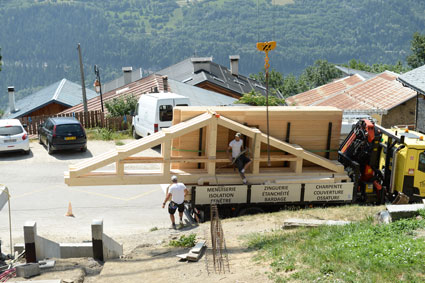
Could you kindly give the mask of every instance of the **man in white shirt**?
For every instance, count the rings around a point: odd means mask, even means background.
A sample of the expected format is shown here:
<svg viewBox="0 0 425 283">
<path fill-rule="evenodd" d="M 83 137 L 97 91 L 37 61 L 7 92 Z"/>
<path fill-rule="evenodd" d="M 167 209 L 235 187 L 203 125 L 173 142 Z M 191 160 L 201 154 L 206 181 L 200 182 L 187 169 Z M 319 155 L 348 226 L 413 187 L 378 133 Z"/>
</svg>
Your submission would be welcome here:
<svg viewBox="0 0 425 283">
<path fill-rule="evenodd" d="M 235 134 L 235 139 L 230 142 L 226 152 L 227 152 L 228 155 L 230 160 L 235 164 L 242 178 L 243 183 L 246 184 L 247 182 L 246 178 L 244 173 L 252 161 L 249 158 L 245 156 L 243 149 L 244 149 L 243 140 L 242 141 L 240 132 Z M 230 153 L 230 149 L 231 151 L 231 156 Z"/>
<path fill-rule="evenodd" d="M 185 196 L 188 194 L 188 190 L 183 183 L 177 183 L 177 176 L 172 176 L 171 179 L 173 183 L 167 188 L 167 192 L 166 197 L 163 203 L 162 208 L 164 208 L 167 201 L 171 198 L 168 208 L 168 210 L 172 224 L 172 229 L 176 229 L 174 213 L 178 209 L 180 221 L 180 228 L 184 227 L 183 221 L 182 221 L 184 209 L 185 208 L 184 203 Z"/>
</svg>

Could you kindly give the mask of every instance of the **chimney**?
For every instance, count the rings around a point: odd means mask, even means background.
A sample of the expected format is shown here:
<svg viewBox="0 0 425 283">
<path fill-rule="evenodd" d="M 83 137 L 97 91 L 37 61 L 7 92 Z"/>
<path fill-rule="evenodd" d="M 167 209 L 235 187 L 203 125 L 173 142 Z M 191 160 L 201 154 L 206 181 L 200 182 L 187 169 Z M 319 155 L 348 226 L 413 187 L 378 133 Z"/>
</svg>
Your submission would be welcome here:
<svg viewBox="0 0 425 283">
<path fill-rule="evenodd" d="M 240 57 L 239 55 L 231 55 L 230 57 L 229 55 L 230 63 L 230 70 L 232 75 L 237 76 L 238 76 L 238 64 Z"/>
<path fill-rule="evenodd" d="M 8 87 L 9 101 L 10 113 L 13 113 L 17 111 L 16 107 L 15 106 L 15 99 L 14 90 L 14 86 L 10 86 Z"/>
<path fill-rule="evenodd" d="M 132 82 L 132 67 L 123 67 L 122 70 L 124 74 L 124 85 L 126 85 Z"/>
<path fill-rule="evenodd" d="M 191 61 L 193 65 L 194 69 L 194 71 L 192 72 L 196 73 L 201 71 L 205 71 L 210 73 L 211 68 L 210 68 L 212 60 L 212 57 L 197 57 L 195 58 L 191 58 Z"/>
<path fill-rule="evenodd" d="M 164 76 L 162 77 L 163 83 L 164 92 L 168 92 L 168 77 L 166 76 Z"/>
</svg>

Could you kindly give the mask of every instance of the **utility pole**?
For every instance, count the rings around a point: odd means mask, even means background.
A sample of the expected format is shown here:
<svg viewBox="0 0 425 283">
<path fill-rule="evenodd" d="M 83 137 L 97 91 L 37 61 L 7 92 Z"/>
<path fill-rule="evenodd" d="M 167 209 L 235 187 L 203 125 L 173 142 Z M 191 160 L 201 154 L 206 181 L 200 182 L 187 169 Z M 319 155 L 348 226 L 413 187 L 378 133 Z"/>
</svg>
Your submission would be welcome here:
<svg viewBox="0 0 425 283">
<path fill-rule="evenodd" d="M 84 112 L 86 113 L 88 112 L 87 101 L 86 91 L 85 86 L 84 71 L 82 61 L 81 49 L 80 44 L 79 42 L 77 47 L 79 54 L 79 59 L 81 78 L 82 90 L 83 102 L 84 108 Z"/>
</svg>

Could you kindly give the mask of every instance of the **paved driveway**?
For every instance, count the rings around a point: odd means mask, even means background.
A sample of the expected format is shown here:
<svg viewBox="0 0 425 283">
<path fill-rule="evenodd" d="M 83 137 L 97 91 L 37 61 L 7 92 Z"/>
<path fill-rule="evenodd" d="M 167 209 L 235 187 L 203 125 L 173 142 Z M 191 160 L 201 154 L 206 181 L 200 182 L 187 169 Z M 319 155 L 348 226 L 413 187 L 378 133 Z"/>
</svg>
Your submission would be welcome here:
<svg viewBox="0 0 425 283">
<path fill-rule="evenodd" d="M 100 218 L 104 219 L 104 232 L 111 236 L 121 238 L 136 233 L 148 230 L 153 227 L 163 227 L 169 225 L 169 220 L 166 210 L 161 208 L 164 195 L 159 185 L 84 187 L 68 187 L 64 182 L 63 173 L 67 170 L 69 165 L 91 157 L 115 148 L 115 142 L 95 141 L 89 141 L 87 152 L 70 151 L 58 152 L 49 156 L 46 149 L 36 141 L 32 141 L 30 145 L 31 151 L 30 155 L 23 155 L 19 153 L 0 154 L 0 183 L 6 185 L 11 193 L 12 221 L 12 230 L 14 242 L 23 242 L 23 226 L 26 221 L 33 220 L 37 222 L 38 233 L 50 239 L 65 242 L 72 242 L 86 240 L 91 240 L 91 220 Z M 0 213 L 0 239 L 2 239 L 4 252 L 10 250 L 7 248 L 9 241 L 8 212 L 6 206 Z M 75 218 L 65 216 L 70 201 Z M 158 155 L 156 151 L 150 150 L 143 153 L 149 155 Z M 153 164 L 149 166 L 159 166 Z"/>
</svg>

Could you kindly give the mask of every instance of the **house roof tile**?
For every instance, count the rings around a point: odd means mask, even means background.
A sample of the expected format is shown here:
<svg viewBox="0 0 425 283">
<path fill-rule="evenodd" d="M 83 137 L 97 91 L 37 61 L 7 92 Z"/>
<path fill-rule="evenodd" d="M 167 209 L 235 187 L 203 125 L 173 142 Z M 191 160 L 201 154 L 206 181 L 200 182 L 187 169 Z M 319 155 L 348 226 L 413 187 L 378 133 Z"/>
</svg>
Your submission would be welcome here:
<svg viewBox="0 0 425 283">
<path fill-rule="evenodd" d="M 417 68 L 399 76 L 398 80 L 407 86 L 411 88 L 420 93 L 425 95 L 425 65 L 422 66 Z"/>
<path fill-rule="evenodd" d="M 78 104 L 82 102 L 82 87 L 77 84 L 63 78 L 62 80 L 52 84 L 22 99 L 16 101 L 15 105 L 18 110 L 17 112 L 7 114 L 2 118 L 16 118 L 25 116 L 53 102 L 64 105 L 70 107 Z M 97 96 L 96 92 L 86 88 L 86 92 L 87 100 Z M 9 113 L 11 109 L 7 109 L 5 113 Z"/>
<path fill-rule="evenodd" d="M 292 104 L 301 105 L 312 105 L 317 102 L 329 96 L 340 92 L 351 87 L 356 84 L 364 81 L 364 78 L 359 75 L 355 74 L 355 75 L 343 78 L 321 86 L 311 90 L 292 96 L 286 99 L 287 104 L 292 105 Z"/>
<path fill-rule="evenodd" d="M 409 89 L 403 87 L 396 79 L 398 75 L 392 72 L 386 71 L 370 79 L 353 85 L 345 89 L 335 93 L 328 93 L 328 95 L 322 95 L 318 97 L 317 92 L 311 92 L 306 96 L 306 92 L 295 96 L 294 101 L 301 101 L 296 104 L 300 105 L 334 106 L 344 110 L 359 110 L 376 109 L 389 110 L 401 104 L 414 97 L 415 97 L 416 93 Z M 304 99 L 303 101 L 297 99 L 298 95 L 303 95 Z"/>
</svg>

